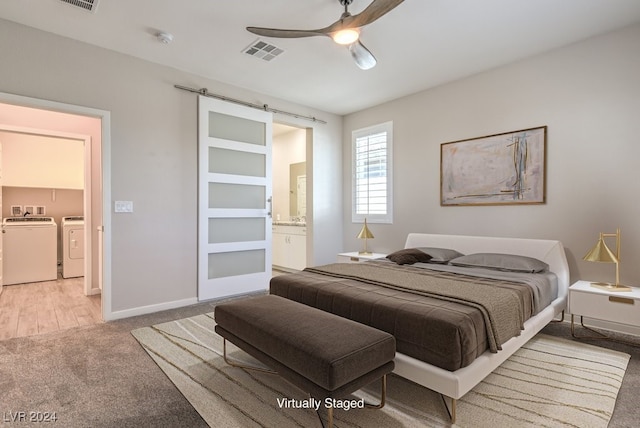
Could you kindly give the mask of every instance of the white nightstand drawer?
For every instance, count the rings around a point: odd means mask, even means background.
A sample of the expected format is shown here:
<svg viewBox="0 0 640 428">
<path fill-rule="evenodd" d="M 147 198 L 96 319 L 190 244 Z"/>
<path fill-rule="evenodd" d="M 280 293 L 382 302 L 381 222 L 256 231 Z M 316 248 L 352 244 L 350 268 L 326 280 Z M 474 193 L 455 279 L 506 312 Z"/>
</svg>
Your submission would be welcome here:
<svg viewBox="0 0 640 428">
<path fill-rule="evenodd" d="M 572 290 L 570 297 L 569 308 L 572 314 L 624 324 L 640 326 L 640 301 L 636 298 L 620 293 L 613 295 L 610 293 L 603 293 Z"/>
</svg>

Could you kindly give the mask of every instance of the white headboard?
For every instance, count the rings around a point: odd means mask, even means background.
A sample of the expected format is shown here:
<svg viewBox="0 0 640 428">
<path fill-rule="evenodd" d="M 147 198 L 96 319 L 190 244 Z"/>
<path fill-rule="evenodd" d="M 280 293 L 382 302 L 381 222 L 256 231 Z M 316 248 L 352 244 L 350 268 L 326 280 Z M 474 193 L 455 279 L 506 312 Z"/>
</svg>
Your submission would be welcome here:
<svg viewBox="0 0 640 428">
<path fill-rule="evenodd" d="M 548 264 L 549 270 L 558 276 L 558 297 L 567 295 L 570 279 L 568 265 L 563 245 L 560 241 L 550 240 L 492 237 L 414 233 L 409 233 L 404 248 L 431 247 L 454 249 L 465 255 L 482 252 L 514 254 L 536 258 Z"/>
</svg>

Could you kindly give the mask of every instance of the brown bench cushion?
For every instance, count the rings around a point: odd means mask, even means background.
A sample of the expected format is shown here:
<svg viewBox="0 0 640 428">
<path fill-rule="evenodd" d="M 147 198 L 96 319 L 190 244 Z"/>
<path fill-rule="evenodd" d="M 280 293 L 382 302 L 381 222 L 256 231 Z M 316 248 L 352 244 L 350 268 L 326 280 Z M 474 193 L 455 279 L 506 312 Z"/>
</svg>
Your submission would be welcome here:
<svg viewBox="0 0 640 428">
<path fill-rule="evenodd" d="M 392 335 L 359 323 L 274 295 L 266 295 L 257 297 L 237 300 L 218 305 L 215 309 L 216 330 L 224 336 L 226 331 L 229 340 L 240 347 L 244 344 L 278 362 L 277 366 L 283 366 L 316 384 L 327 391 L 334 391 L 359 379 L 375 372 L 378 378 L 392 370 L 395 353 L 395 340 Z M 365 385 L 356 381 L 361 384 L 347 393 Z M 238 343 L 237 339 L 245 343 Z"/>
</svg>

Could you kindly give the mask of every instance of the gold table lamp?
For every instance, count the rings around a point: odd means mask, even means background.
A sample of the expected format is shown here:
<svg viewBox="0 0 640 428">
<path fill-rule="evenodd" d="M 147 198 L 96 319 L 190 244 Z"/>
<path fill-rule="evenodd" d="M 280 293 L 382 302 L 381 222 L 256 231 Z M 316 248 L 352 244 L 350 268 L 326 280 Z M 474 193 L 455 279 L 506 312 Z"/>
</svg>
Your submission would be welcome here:
<svg viewBox="0 0 640 428">
<path fill-rule="evenodd" d="M 615 263 L 616 273 L 615 284 L 599 282 L 592 282 L 590 286 L 614 292 L 628 292 L 633 291 L 631 287 L 625 286 L 619 284 L 619 273 L 620 251 L 620 228 L 618 228 L 615 233 L 600 233 L 599 239 L 595 246 L 583 257 L 583 260 L 596 262 Z M 604 239 L 608 237 L 616 237 L 616 250 L 614 254 L 606 244 Z"/>
<path fill-rule="evenodd" d="M 367 240 L 369 239 L 373 239 L 374 237 L 373 233 L 368 228 L 366 219 L 365 218 L 363 226 L 361 230 L 357 236 L 358 239 L 364 239 L 364 249 L 357 254 L 364 255 L 369 255 L 373 253 L 367 250 Z"/>
</svg>

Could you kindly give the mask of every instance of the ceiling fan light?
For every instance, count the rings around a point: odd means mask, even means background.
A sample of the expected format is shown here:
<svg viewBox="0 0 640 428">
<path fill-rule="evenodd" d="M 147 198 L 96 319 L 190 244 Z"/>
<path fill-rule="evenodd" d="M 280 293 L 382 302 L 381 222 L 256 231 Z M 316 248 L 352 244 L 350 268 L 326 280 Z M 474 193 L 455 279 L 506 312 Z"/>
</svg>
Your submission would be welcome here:
<svg viewBox="0 0 640 428">
<path fill-rule="evenodd" d="M 335 42 L 342 45 L 349 45 L 357 41 L 359 37 L 359 32 L 354 29 L 343 29 L 332 34 L 332 37 Z"/>
</svg>

